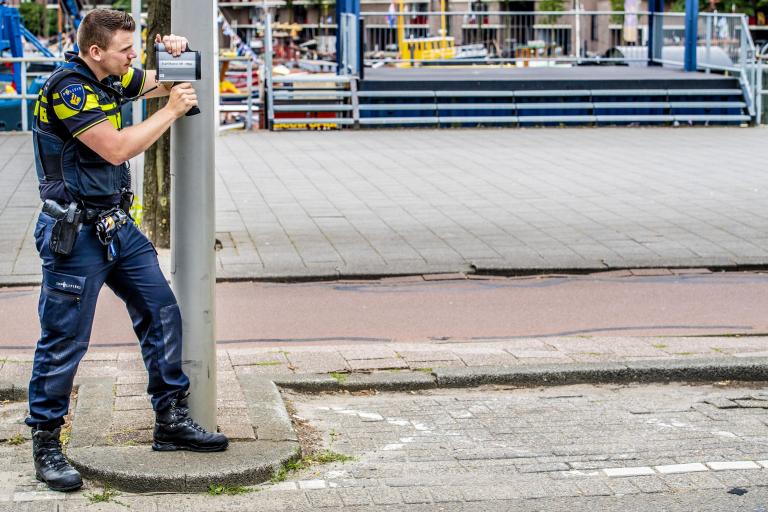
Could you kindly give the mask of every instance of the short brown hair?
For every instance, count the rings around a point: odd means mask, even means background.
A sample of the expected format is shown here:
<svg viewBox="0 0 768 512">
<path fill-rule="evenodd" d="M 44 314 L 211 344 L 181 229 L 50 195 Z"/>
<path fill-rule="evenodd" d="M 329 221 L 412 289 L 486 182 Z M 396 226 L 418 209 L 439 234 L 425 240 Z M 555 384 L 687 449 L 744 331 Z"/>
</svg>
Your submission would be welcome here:
<svg viewBox="0 0 768 512">
<path fill-rule="evenodd" d="M 87 14 L 82 21 L 79 27 L 77 35 L 77 41 L 80 51 L 86 52 L 93 44 L 102 49 L 107 49 L 115 33 L 120 30 L 131 31 L 135 31 L 135 23 L 131 15 L 126 12 L 108 9 L 95 9 Z"/>
</svg>

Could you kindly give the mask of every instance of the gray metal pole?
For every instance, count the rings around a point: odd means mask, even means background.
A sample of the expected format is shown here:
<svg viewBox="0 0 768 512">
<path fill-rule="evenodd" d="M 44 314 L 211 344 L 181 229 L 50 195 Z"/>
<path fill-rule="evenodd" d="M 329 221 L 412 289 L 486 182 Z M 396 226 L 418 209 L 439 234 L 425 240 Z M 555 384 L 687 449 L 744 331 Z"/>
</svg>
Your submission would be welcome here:
<svg viewBox="0 0 768 512">
<path fill-rule="evenodd" d="M 135 193 L 135 199 L 139 205 L 143 205 L 144 153 L 139 153 L 131 162 L 133 192 Z M 142 48 L 141 27 L 141 0 L 132 0 L 132 13 L 136 26 L 133 36 L 134 49 L 139 57 L 134 61 L 133 66 L 140 69 L 142 65 L 140 57 Z M 139 124 L 142 120 L 142 110 L 143 100 L 132 102 L 132 111 L 133 125 Z"/>
<path fill-rule="evenodd" d="M 23 96 L 20 100 L 21 110 L 21 131 L 29 131 L 28 110 L 28 101 L 26 97 L 27 91 L 27 62 L 20 62 L 20 68 L 21 72 L 20 75 L 21 89 L 18 93 Z"/>
<path fill-rule="evenodd" d="M 215 342 L 215 305 L 214 301 L 215 273 L 214 164 L 215 160 L 214 103 L 214 48 L 216 5 L 215 0 L 172 0 L 172 32 L 188 38 L 193 49 L 200 51 L 202 56 L 202 80 L 194 83 L 201 113 L 195 116 L 181 118 L 173 125 L 171 133 L 171 166 L 172 188 L 171 225 L 171 264 L 172 284 L 180 306 L 183 324 L 183 367 L 191 382 L 190 407 L 192 417 L 201 425 L 212 432 L 216 430 L 216 384 L 217 364 Z"/>
</svg>

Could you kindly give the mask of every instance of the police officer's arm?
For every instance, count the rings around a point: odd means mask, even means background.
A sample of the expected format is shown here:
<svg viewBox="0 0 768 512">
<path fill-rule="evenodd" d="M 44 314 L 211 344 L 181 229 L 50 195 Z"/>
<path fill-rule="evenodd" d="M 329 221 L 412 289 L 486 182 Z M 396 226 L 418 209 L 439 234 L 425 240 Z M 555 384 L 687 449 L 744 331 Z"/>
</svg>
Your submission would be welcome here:
<svg viewBox="0 0 768 512">
<path fill-rule="evenodd" d="M 101 122 L 76 135 L 79 140 L 103 158 L 114 165 L 118 165 L 142 153 L 152 145 L 172 124 L 175 120 L 183 116 L 191 108 L 197 105 L 197 96 L 191 84 L 183 83 L 173 87 L 167 105 L 140 124 L 118 131 L 110 122 Z"/>
</svg>

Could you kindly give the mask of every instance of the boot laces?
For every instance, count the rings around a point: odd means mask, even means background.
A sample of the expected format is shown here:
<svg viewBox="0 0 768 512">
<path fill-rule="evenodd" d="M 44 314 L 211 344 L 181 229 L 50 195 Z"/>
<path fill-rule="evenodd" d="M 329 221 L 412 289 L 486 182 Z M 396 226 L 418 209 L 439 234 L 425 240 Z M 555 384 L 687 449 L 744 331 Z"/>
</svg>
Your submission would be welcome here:
<svg viewBox="0 0 768 512">
<path fill-rule="evenodd" d="M 187 407 L 179 406 L 174 403 L 173 405 L 176 418 L 178 418 L 175 424 L 182 425 L 191 428 L 205 434 L 205 429 L 195 422 L 189 416 L 189 408 Z"/>
<path fill-rule="evenodd" d="M 52 441 L 43 445 L 46 450 L 46 452 L 42 454 L 41 461 L 47 466 L 57 471 L 59 471 L 70 465 L 61 451 L 61 447 L 59 441 Z"/>
<path fill-rule="evenodd" d="M 189 427 L 202 433 L 206 433 L 205 429 L 192 420 L 190 417 L 186 417 L 181 423 L 182 424 Z"/>
</svg>

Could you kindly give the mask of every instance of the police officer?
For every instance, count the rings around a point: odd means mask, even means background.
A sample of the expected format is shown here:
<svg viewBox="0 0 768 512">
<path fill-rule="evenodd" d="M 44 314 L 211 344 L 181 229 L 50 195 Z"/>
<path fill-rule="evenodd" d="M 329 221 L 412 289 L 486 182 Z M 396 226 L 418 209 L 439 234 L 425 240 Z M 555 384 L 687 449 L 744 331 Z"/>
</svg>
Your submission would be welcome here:
<svg viewBox="0 0 768 512">
<path fill-rule="evenodd" d="M 146 150 L 180 117 L 198 103 L 194 89 L 187 83 L 172 87 L 156 83 L 155 71 L 143 71 L 130 67 L 136 53 L 132 43 L 135 24 L 130 14 L 100 8 L 86 15 L 77 31 L 79 54 L 69 54 L 67 62 L 52 74 L 38 96 L 33 129 L 33 140 L 40 195 L 45 204 L 34 233 L 42 264 L 43 280 L 39 303 L 41 335 L 37 345 L 29 391 L 29 416 L 25 422 L 32 428 L 33 454 L 37 478 L 55 490 L 70 491 L 83 485 L 79 474 L 62 455 L 59 437 L 77 368 L 88 346 L 97 297 L 104 283 L 127 304 L 149 376 L 148 389 L 156 416 L 152 449 L 161 451 L 186 450 L 207 452 L 227 449 L 228 441 L 224 435 L 206 432 L 189 417 L 186 399 L 189 382 L 181 366 L 181 318 L 178 304 L 158 265 L 157 252 L 127 215 L 132 199 L 129 170 L 125 162 Z M 120 99 L 145 93 L 147 97 L 170 96 L 166 106 L 138 125 L 121 130 Z M 176 57 L 186 48 L 186 38 L 171 35 L 157 38 Z"/>
</svg>

